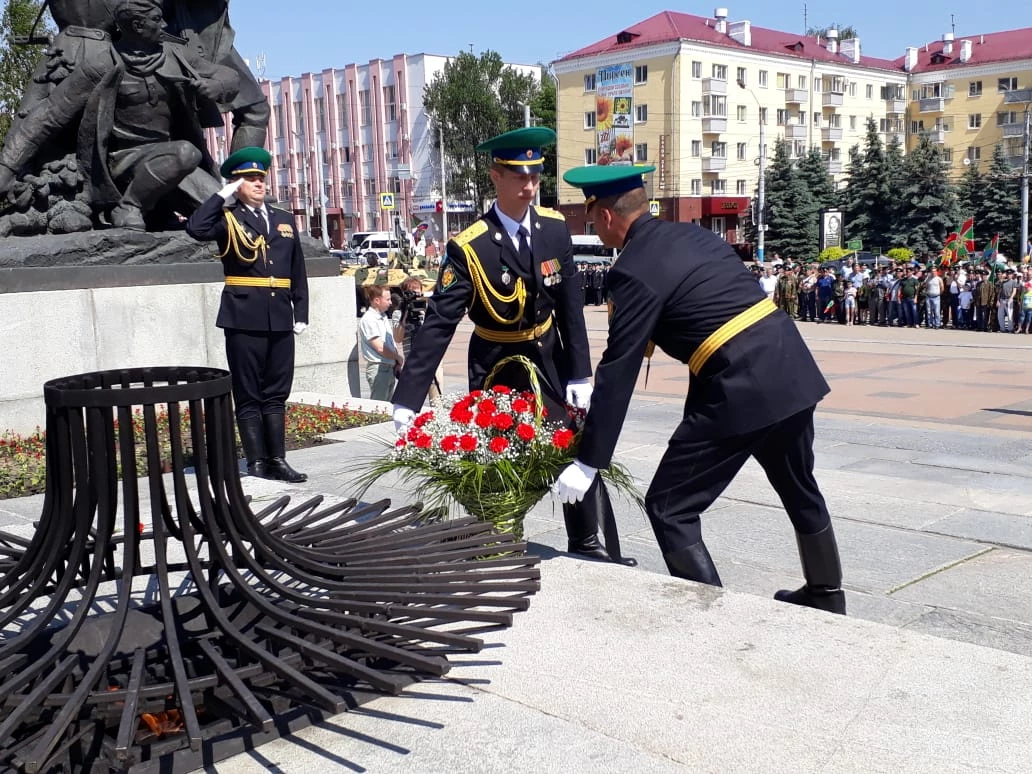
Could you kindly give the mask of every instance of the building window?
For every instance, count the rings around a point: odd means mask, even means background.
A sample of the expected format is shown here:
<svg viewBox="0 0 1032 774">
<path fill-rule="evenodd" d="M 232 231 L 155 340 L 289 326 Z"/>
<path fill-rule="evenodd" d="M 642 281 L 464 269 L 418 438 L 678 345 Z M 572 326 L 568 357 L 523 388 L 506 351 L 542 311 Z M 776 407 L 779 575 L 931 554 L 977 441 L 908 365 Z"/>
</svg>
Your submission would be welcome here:
<svg viewBox="0 0 1032 774">
<path fill-rule="evenodd" d="M 717 158 L 726 158 L 727 154 L 727 143 L 725 142 L 715 141 L 711 143 L 711 156 Z"/>
<path fill-rule="evenodd" d="M 596 115 L 595 111 L 589 111 L 584 113 L 584 129 L 592 129 L 596 127 Z"/>
<path fill-rule="evenodd" d="M 764 70 L 760 70 L 758 74 L 758 83 L 759 87 L 764 88 L 768 88 L 768 71 Z"/>
<path fill-rule="evenodd" d="M 982 124 L 982 118 L 981 114 L 968 114 L 968 129 L 979 129 Z"/>
<path fill-rule="evenodd" d="M 371 121 L 370 94 L 369 90 L 359 90 L 360 124 L 363 126 L 369 125 Z"/>
<path fill-rule="evenodd" d="M 691 157 L 699 157 L 701 154 L 701 140 L 691 140 Z"/>
<path fill-rule="evenodd" d="M 746 160 L 747 144 L 743 142 L 738 142 L 736 148 L 736 158 L 739 160 Z"/>
<path fill-rule="evenodd" d="M 726 180 L 719 179 L 715 179 L 711 181 L 711 190 L 714 195 L 726 193 Z"/>
<path fill-rule="evenodd" d="M 849 116 L 849 129 L 854 132 L 857 128 L 857 116 Z"/>
<path fill-rule="evenodd" d="M 746 195 L 746 180 L 736 180 L 736 195 Z"/>
<path fill-rule="evenodd" d="M 704 117 L 727 117 L 727 100 L 726 96 L 720 95 L 704 95 L 703 100 L 703 113 Z"/>
<path fill-rule="evenodd" d="M 647 104 L 639 104 L 635 106 L 635 123 L 645 123 L 648 119 L 648 108 Z"/>
<path fill-rule="evenodd" d="M 364 180 L 365 195 L 368 197 L 375 197 L 378 192 L 376 187 L 376 183 L 375 179 L 368 178 Z"/>
<path fill-rule="evenodd" d="M 397 106 L 395 100 L 395 89 L 394 85 L 391 85 L 383 87 L 383 94 L 385 121 L 392 122 L 397 120 Z"/>
<path fill-rule="evenodd" d="M 390 178 L 390 186 L 395 194 L 402 194 L 402 183 L 401 179 L 397 177 L 392 177 L 394 178 Z"/>
<path fill-rule="evenodd" d="M 305 129 L 303 103 L 298 101 L 293 103 L 294 127 L 295 132 L 300 135 L 304 135 Z"/>
<path fill-rule="evenodd" d="M 998 127 L 1010 124 L 1017 123 L 1018 119 L 1018 114 L 1014 111 L 1004 111 L 996 113 L 996 124 Z"/>
<path fill-rule="evenodd" d="M 347 104 L 345 94 L 336 94 L 336 105 L 339 127 L 342 129 L 347 126 Z"/>
<path fill-rule="evenodd" d="M 648 148 L 647 143 L 639 143 L 635 145 L 635 162 L 643 162 L 647 161 L 648 155 Z"/>
<path fill-rule="evenodd" d="M 690 194 L 696 196 L 701 195 L 701 191 L 702 183 L 701 179 L 692 179 L 690 182 Z"/>
<path fill-rule="evenodd" d="M 944 147 L 942 151 L 943 160 L 947 163 L 952 163 L 952 148 Z"/>
<path fill-rule="evenodd" d="M 856 97 L 856 86 L 855 82 L 849 82 L 849 97 Z"/>
<path fill-rule="evenodd" d="M 786 109 L 782 109 L 778 108 L 776 112 L 776 125 L 783 126 L 787 124 L 789 120 L 789 111 Z"/>
<path fill-rule="evenodd" d="M 351 153 L 349 148 L 351 147 L 345 146 L 340 149 L 342 163 L 350 163 L 350 157 Z"/>
<path fill-rule="evenodd" d="M 797 88 L 804 90 L 807 88 L 807 78 L 803 75 L 799 75 L 797 78 Z M 819 90 L 819 79 L 817 79 L 817 83 L 815 85 L 815 90 Z"/>
<path fill-rule="evenodd" d="M 813 112 L 813 125 L 818 128 L 821 124 L 822 113 L 818 112 Z"/>
<path fill-rule="evenodd" d="M 702 103 L 699 101 L 691 101 L 691 117 L 701 117 L 702 111 Z"/>
<path fill-rule="evenodd" d="M 386 160 L 398 159 L 398 143 L 395 141 L 387 141 L 385 144 L 385 156 Z"/>
<path fill-rule="evenodd" d="M 747 73 L 745 67 L 736 67 L 736 82 L 743 85 L 747 85 Z"/>
<path fill-rule="evenodd" d="M 744 122 L 747 120 L 746 109 L 746 105 L 738 105 L 736 109 L 737 120 L 740 122 Z"/>
<path fill-rule="evenodd" d="M 974 162 L 980 160 L 981 148 L 977 146 L 972 146 L 967 149 L 967 157 L 970 161 Z"/>
<path fill-rule="evenodd" d="M 648 65 L 637 65 L 635 67 L 634 84 L 645 84 L 648 80 Z"/>
<path fill-rule="evenodd" d="M 596 89 L 596 74 L 594 73 L 584 75 L 583 79 L 584 83 L 584 92 L 594 92 Z"/>
<path fill-rule="evenodd" d="M 1017 89 L 1017 77 L 1006 77 L 998 79 L 998 92 L 1001 93 Z"/>
<path fill-rule="evenodd" d="M 768 109 L 765 107 L 760 107 L 760 123 L 766 125 L 768 122 Z"/>
<path fill-rule="evenodd" d="M 973 81 L 969 83 L 969 91 L 968 93 L 970 97 L 977 97 L 981 96 L 982 92 L 982 81 Z"/>
<path fill-rule="evenodd" d="M 594 148 L 586 148 L 584 155 L 584 163 L 587 165 L 593 165 L 597 163 L 597 150 Z"/>
<path fill-rule="evenodd" d="M 720 80 L 727 81 L 727 66 L 720 64 L 713 64 L 711 70 L 711 77 L 716 80 Z"/>
<path fill-rule="evenodd" d="M 316 98 L 314 101 L 314 107 L 316 126 L 316 132 L 325 132 L 324 98 Z"/>
<path fill-rule="evenodd" d="M 276 137 L 282 137 L 285 135 L 284 113 L 282 106 L 273 106 L 273 123 L 276 128 Z"/>
<path fill-rule="evenodd" d="M 702 61 L 692 61 L 691 66 L 692 79 L 700 79 L 702 70 Z"/>
</svg>

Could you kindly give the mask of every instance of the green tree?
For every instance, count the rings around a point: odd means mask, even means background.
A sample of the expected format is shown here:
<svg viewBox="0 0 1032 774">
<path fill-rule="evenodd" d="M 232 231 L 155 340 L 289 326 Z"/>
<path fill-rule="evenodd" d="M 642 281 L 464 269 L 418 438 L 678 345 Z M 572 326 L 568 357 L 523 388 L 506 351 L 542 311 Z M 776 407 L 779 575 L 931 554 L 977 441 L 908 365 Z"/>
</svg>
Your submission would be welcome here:
<svg viewBox="0 0 1032 774">
<path fill-rule="evenodd" d="M 917 146 L 905 157 L 905 168 L 907 183 L 904 188 L 902 197 L 906 211 L 905 223 L 907 235 L 906 246 L 912 249 L 922 262 L 939 254 L 944 245 L 946 235 L 958 227 L 960 216 L 955 193 L 949 181 L 941 149 L 926 136 L 922 136 Z"/>
<path fill-rule="evenodd" d="M 0 21 L 0 146 L 2 146 L 18 108 L 22 96 L 38 63 L 44 55 L 44 47 L 39 45 L 17 45 L 14 40 L 18 37 L 28 37 L 41 8 L 41 3 L 35 0 L 7 0 Z M 43 36 L 54 32 L 48 21 L 48 14 L 36 29 L 36 36 Z"/>
<path fill-rule="evenodd" d="M 828 165 L 819 147 L 812 147 L 806 155 L 798 161 L 796 168 L 799 174 L 809 189 L 818 210 L 831 208 L 837 205 L 839 197 L 836 191 L 832 176 L 828 173 Z"/>
<path fill-rule="evenodd" d="M 888 219 L 883 247 L 887 248 L 905 243 L 906 237 L 906 215 L 900 194 L 903 190 L 906 184 L 905 159 L 903 147 L 894 136 L 885 146 L 885 173 L 887 189 L 890 195 L 887 210 Z"/>
<path fill-rule="evenodd" d="M 550 71 L 542 64 L 540 88 L 531 100 L 531 110 L 535 125 L 547 127 L 557 131 L 557 98 L 556 83 Z M 557 191 L 558 156 L 556 143 L 544 148 L 545 160 L 544 170 L 541 177 L 540 197 L 544 205 L 554 207 L 558 204 Z"/>
<path fill-rule="evenodd" d="M 839 40 L 846 40 L 859 37 L 859 33 L 857 32 L 856 28 L 851 25 L 846 25 L 833 24 L 823 27 L 809 27 L 805 33 L 807 36 L 814 37 L 826 38 L 828 30 L 833 29 L 837 30 L 839 34 Z"/>
<path fill-rule="evenodd" d="M 985 194 L 985 181 L 977 163 L 972 161 L 964 170 L 956 186 L 956 192 L 961 218 L 974 216 L 975 220 L 975 233 L 977 242 L 981 242 L 985 236 L 984 211 L 982 201 Z"/>
<path fill-rule="evenodd" d="M 1020 187 L 1016 171 L 1010 166 L 1004 154 L 1002 145 L 997 144 L 994 150 L 990 166 L 983 180 L 984 184 L 981 193 L 981 206 L 976 217 L 976 232 L 982 236 L 975 246 L 980 250 L 996 232 L 1000 234 L 999 248 L 1001 253 L 1012 259 L 1020 257 L 1021 252 L 1018 248 L 1020 240 Z"/>
<path fill-rule="evenodd" d="M 533 104 L 541 88 L 534 76 L 522 74 L 504 64 L 499 54 L 489 50 L 477 56 L 469 52 L 462 52 L 446 63 L 443 69 L 424 90 L 424 107 L 431 121 L 432 132 L 436 135 L 442 130 L 445 153 L 449 162 L 449 190 L 473 198 L 479 207 L 492 191 L 489 174 L 490 160 L 486 154 L 475 152 L 476 145 L 493 136 L 524 125 L 523 104 Z"/>
<path fill-rule="evenodd" d="M 765 204 L 767 229 L 765 243 L 768 253 L 779 253 L 783 257 L 803 261 L 813 260 L 817 256 L 818 240 L 817 206 L 803 175 L 799 172 L 790 156 L 788 143 L 780 136 L 775 143 L 773 160 L 765 175 Z"/>
<path fill-rule="evenodd" d="M 874 119 L 869 117 L 863 149 L 851 154 L 846 194 L 844 198 L 848 208 L 846 212 L 846 234 L 853 239 L 862 239 L 866 246 L 886 246 L 894 232 L 893 214 L 895 210 L 894 200 L 900 193 L 891 189 L 889 175 L 884 148 Z"/>
</svg>

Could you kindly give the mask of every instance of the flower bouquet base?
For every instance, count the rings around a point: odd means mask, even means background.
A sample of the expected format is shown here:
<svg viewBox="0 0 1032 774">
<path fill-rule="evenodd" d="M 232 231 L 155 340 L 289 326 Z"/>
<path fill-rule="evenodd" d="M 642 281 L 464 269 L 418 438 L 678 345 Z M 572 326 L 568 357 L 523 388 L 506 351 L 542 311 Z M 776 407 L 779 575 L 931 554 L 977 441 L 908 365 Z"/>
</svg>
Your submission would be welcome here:
<svg viewBox="0 0 1032 774">
<path fill-rule="evenodd" d="M 497 532 L 513 535 L 516 540 L 522 542 L 524 538 L 524 521 L 526 514 L 548 493 L 547 488 L 542 490 L 517 493 L 505 491 L 455 494 L 455 500 L 467 513 L 480 521 L 491 523 Z"/>
</svg>

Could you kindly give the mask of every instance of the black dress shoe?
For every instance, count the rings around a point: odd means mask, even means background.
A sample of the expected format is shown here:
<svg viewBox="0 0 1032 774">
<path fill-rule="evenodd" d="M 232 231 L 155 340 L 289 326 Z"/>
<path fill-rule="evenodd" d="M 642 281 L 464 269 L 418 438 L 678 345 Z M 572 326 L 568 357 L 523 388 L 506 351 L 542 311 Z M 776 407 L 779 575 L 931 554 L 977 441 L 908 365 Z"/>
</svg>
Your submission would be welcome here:
<svg viewBox="0 0 1032 774">
<path fill-rule="evenodd" d="M 267 472 L 265 460 L 263 459 L 258 459 L 253 462 L 249 462 L 246 467 L 247 475 L 260 478 L 265 478 L 269 477 Z"/>
<path fill-rule="evenodd" d="M 844 593 L 841 589 L 823 589 L 804 586 L 796 590 L 780 590 L 774 594 L 775 600 L 812 608 L 835 614 L 846 615 L 846 605 Z"/>
<path fill-rule="evenodd" d="M 637 560 L 626 556 L 616 560 L 609 554 L 595 534 L 587 538 L 568 544 L 568 553 L 586 558 L 602 561 L 617 563 L 625 566 L 634 567 L 638 565 Z"/>
<path fill-rule="evenodd" d="M 308 476 L 295 470 L 282 458 L 270 458 L 265 461 L 265 477 L 271 479 L 284 481 L 290 483 L 300 483 L 308 481 Z"/>
</svg>

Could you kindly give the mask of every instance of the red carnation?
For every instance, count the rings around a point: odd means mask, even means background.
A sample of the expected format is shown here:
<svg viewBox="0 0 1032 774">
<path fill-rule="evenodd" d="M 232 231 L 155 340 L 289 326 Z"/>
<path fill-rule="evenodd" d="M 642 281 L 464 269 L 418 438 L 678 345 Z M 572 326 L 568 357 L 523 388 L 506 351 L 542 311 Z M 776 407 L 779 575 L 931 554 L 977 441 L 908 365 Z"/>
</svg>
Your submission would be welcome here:
<svg viewBox="0 0 1032 774">
<path fill-rule="evenodd" d="M 494 393 L 501 394 L 509 394 L 513 391 L 508 386 L 502 385 L 497 385 L 492 388 Z"/>
<path fill-rule="evenodd" d="M 398 438 L 395 444 L 396 448 L 404 448 L 407 444 L 406 440 L 403 438 Z"/>
<path fill-rule="evenodd" d="M 498 430 L 505 431 L 511 428 L 514 424 L 514 420 L 511 414 L 501 413 L 503 414 L 496 414 L 492 419 L 492 426 Z"/>
<path fill-rule="evenodd" d="M 480 413 L 476 415 L 475 422 L 476 426 L 482 428 L 486 428 L 490 426 L 494 417 L 490 414 Z"/>
<path fill-rule="evenodd" d="M 480 390 L 475 390 L 469 393 L 469 397 L 474 398 L 478 398 L 482 396 L 483 392 Z"/>
<path fill-rule="evenodd" d="M 530 441 L 534 439 L 536 435 L 536 431 L 532 425 L 525 423 L 520 423 L 516 429 L 517 436 L 524 441 Z"/>
<path fill-rule="evenodd" d="M 491 415 L 495 414 L 497 410 L 497 405 L 493 399 L 485 399 L 478 404 L 477 408 L 477 412 Z"/>
<path fill-rule="evenodd" d="M 459 440 L 457 436 L 453 435 L 448 435 L 441 439 L 440 445 L 443 451 L 450 453 L 456 451 L 459 446 Z"/>
<path fill-rule="evenodd" d="M 518 398 L 512 402 L 512 410 L 518 413 L 529 412 L 531 409 L 531 404 L 526 399 Z"/>
<path fill-rule="evenodd" d="M 471 396 L 467 395 L 455 404 L 453 408 L 469 408 L 473 404 L 474 400 Z"/>
<path fill-rule="evenodd" d="M 559 449 L 566 449 L 571 443 L 573 441 L 574 435 L 573 431 L 565 428 L 557 429 L 553 434 L 552 441 L 553 446 Z"/>
<path fill-rule="evenodd" d="M 419 415 L 414 419 L 413 424 L 416 428 L 421 428 L 427 423 L 434 418 L 434 413 L 430 411 Z"/>
<path fill-rule="evenodd" d="M 432 448 L 433 440 L 431 436 L 422 432 L 417 438 L 415 442 L 416 448 L 427 449 Z"/>
<path fill-rule="evenodd" d="M 500 454 L 508 448 L 509 442 L 505 437 L 497 436 L 490 441 L 489 447 L 492 452 L 496 454 Z"/>
<path fill-rule="evenodd" d="M 466 452 L 470 452 L 475 450 L 478 442 L 475 436 L 468 434 L 463 434 L 459 439 L 459 445 L 462 450 Z"/>
<path fill-rule="evenodd" d="M 410 427 L 408 431 L 406 436 L 406 440 L 410 442 L 414 442 L 422 432 L 418 428 L 414 427 Z"/>
<path fill-rule="evenodd" d="M 450 417 L 452 421 L 463 424 L 468 424 L 473 418 L 473 412 L 466 407 L 457 405 L 450 411 Z"/>
</svg>

